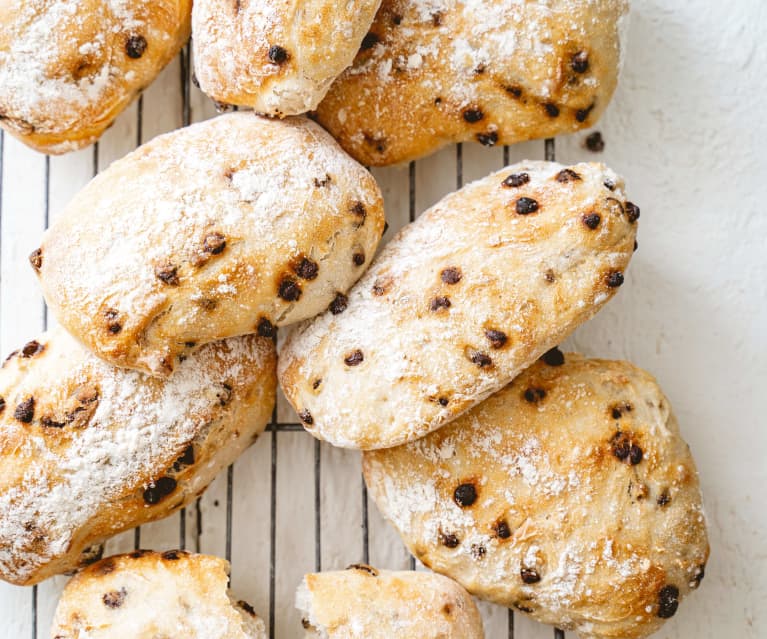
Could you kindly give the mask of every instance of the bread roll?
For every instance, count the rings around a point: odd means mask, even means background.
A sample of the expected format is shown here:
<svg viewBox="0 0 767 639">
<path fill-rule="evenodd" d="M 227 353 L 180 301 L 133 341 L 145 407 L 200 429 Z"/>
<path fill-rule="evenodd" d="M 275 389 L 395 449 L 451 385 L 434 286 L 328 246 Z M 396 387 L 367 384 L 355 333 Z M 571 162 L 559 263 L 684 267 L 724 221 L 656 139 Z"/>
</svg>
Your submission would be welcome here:
<svg viewBox="0 0 767 639">
<path fill-rule="evenodd" d="M 107 558 L 85 569 L 67 584 L 59 601 L 50 635 L 54 639 L 157 639 L 167 637 L 182 637 L 186 639 L 267 639 L 264 623 L 246 602 L 234 600 L 227 590 L 229 566 L 224 559 L 174 550 L 162 553 L 140 550 L 132 553 Z"/>
<path fill-rule="evenodd" d="M 217 101 L 252 107 L 258 112 L 276 116 L 295 115 L 315 109 L 335 78 L 351 64 L 372 22 L 381 0 L 353 0 L 341 3 L 325 0 L 278 2 L 274 0 L 228 0 L 195 0 L 193 18 L 196 75 L 202 90 Z"/>
<path fill-rule="evenodd" d="M 451 424 L 417 442 L 389 450 L 366 453 L 362 464 L 369 492 L 385 517 L 393 523 L 410 549 L 425 565 L 460 582 L 473 595 L 525 612 L 539 621 L 577 632 L 582 639 L 636 639 L 651 634 L 676 612 L 679 602 L 701 583 L 709 551 L 697 472 L 668 401 L 652 376 L 628 363 L 590 359 L 573 354 L 552 353 L 547 364 L 539 361 L 502 390 Z"/>
<path fill-rule="evenodd" d="M 189 37 L 192 0 L 81 0 L 74 2 L 63 0 L 7 0 L 0 4 L 0 125 L 29 146 L 41 152 L 58 154 L 81 148 L 97 140 L 134 98 L 151 83 L 180 50 Z"/>
<path fill-rule="evenodd" d="M 546 2 L 483 2 L 479 0 L 384 0 L 354 64 L 337 79 L 316 112 L 319 120 L 351 155 L 366 165 L 384 165 L 413 160 L 433 152 L 447 143 L 475 140 L 487 146 L 502 145 L 574 131 L 594 125 L 606 108 L 616 87 L 623 46 L 619 28 L 628 11 L 628 0 L 553 0 Z"/>
<path fill-rule="evenodd" d="M 567 168 L 555 163 L 528 162 L 510 166 L 447 196 L 404 229 L 388 245 L 345 300 L 321 316 L 298 327 L 282 346 L 278 367 L 281 386 L 309 432 L 338 446 L 367 449 L 385 448 L 413 440 L 445 424 L 496 391 L 598 311 L 621 285 L 634 245 L 639 208 L 626 201 L 623 180 L 601 164 L 579 164 Z"/>
<path fill-rule="evenodd" d="M 348 157 L 317 124 L 302 118 L 274 121 L 247 113 L 233 113 L 155 138 L 96 177 L 75 197 L 45 235 L 41 247 L 29 257 L 39 276 L 48 305 L 63 325 L 97 355 L 114 364 L 161 376 L 171 374 L 179 358 L 206 342 L 254 332 L 271 337 L 275 327 L 317 315 L 355 282 L 372 258 L 384 227 L 381 193 L 369 172 Z"/>
<path fill-rule="evenodd" d="M 272 340 L 255 336 L 235 338 L 205 346 L 188 357 L 168 381 L 113 367 L 90 354 L 60 328 L 37 338 L 12 355 L 0 371 L 0 557 L 0 579 L 25 586 L 78 567 L 87 548 L 121 531 L 170 515 L 199 496 L 216 475 L 252 443 L 268 422 L 275 401 L 275 355 Z"/>
<path fill-rule="evenodd" d="M 378 570 L 366 565 L 355 565 L 344 571 L 326 572 L 306 575 L 297 592 L 296 607 L 302 612 L 306 638 L 329 639 L 391 639 L 397 637 L 412 639 L 484 639 L 481 617 L 472 599 L 460 585 L 442 576 L 423 572 Z"/>
</svg>

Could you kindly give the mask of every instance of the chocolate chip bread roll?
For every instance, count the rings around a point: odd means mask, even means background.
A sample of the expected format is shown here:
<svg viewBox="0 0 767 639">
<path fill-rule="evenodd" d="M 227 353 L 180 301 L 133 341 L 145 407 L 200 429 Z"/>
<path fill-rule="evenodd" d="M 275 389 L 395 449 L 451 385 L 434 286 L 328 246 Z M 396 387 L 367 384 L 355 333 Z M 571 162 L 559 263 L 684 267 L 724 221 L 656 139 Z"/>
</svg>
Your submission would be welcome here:
<svg viewBox="0 0 767 639">
<path fill-rule="evenodd" d="M 266 639 L 265 625 L 247 602 L 234 600 L 228 591 L 229 564 L 223 559 L 176 550 L 161 553 L 140 550 L 129 554 L 110 557 L 90 566 L 74 577 L 66 586 L 59 601 L 50 635 L 54 639 L 157 639 L 167 637 L 182 637 L 186 639 Z"/>
<path fill-rule="evenodd" d="M 103 171 L 76 196 L 45 235 L 41 247 L 29 258 L 38 274 L 49 306 L 63 325 L 97 355 L 114 364 L 161 376 L 170 374 L 181 358 L 204 343 L 248 333 L 271 337 L 276 327 L 317 315 L 355 282 L 372 258 L 383 231 L 384 221 L 381 193 L 369 172 L 346 155 L 321 127 L 303 117 L 276 121 L 245 113 L 232 113 L 156 138 Z"/>
<path fill-rule="evenodd" d="M 278 372 L 282 388 L 309 432 L 338 446 L 367 449 L 384 448 L 414 440 L 442 426 L 502 387 L 601 308 L 624 281 L 624 273 L 633 252 L 639 208 L 626 200 L 622 179 L 601 164 L 579 164 L 566 168 L 556 163 L 528 162 L 510 166 L 447 196 L 404 229 L 387 246 L 347 297 L 340 296 L 325 314 L 298 327 L 281 348 Z"/>
<path fill-rule="evenodd" d="M 302 613 L 306 639 L 390 639 L 396 637 L 411 639 L 484 639 L 481 617 L 473 600 L 460 585 L 440 575 L 422 572 L 378 570 L 366 565 L 355 565 L 344 571 L 325 572 L 306 575 L 296 594 L 296 606 Z"/>
<path fill-rule="evenodd" d="M 168 516 L 199 496 L 218 472 L 234 461 L 262 432 L 270 416 L 275 400 L 275 354 L 272 340 L 252 335 L 206 345 L 188 357 L 168 381 L 112 366 L 93 356 L 60 328 L 39 337 L 11 355 L 0 372 L 0 578 L 18 585 L 34 584 L 50 576 L 72 570 L 85 560 L 89 547 L 124 530 Z"/>
<path fill-rule="evenodd" d="M 189 37 L 191 16 L 191 0 L 133 0 L 129 2 L 112 0 L 9 0 L 0 4 L 0 125 L 29 146 L 41 152 L 56 154 L 81 148 L 95 141 L 140 92 L 149 85 L 178 52 Z"/>
<path fill-rule="evenodd" d="M 554 0 L 547 2 L 483 2 L 476 0 L 385 0 L 352 66 L 338 78 L 316 111 L 319 120 L 350 154 L 366 165 L 383 165 L 413 160 L 428 154 L 450 142 L 477 141 L 485 146 L 502 145 L 575 131 L 595 124 L 611 99 L 617 83 L 622 50 L 620 27 L 628 11 L 628 0 Z"/>
<path fill-rule="evenodd" d="M 276 116 L 297 115 L 314 109 L 327 92 L 334 79 L 351 64 L 372 22 L 381 0 L 352 0 L 348 3 L 325 0 L 278 2 L 274 0 L 195 0 L 193 18 L 196 76 L 202 90 L 217 101 L 253 107 L 258 112 Z"/>
<path fill-rule="evenodd" d="M 476 596 L 525 612 L 540 621 L 576 632 L 585 639 L 637 639 L 649 635 L 677 611 L 678 603 L 700 584 L 709 552 L 697 470 L 670 406 L 653 377 L 629 363 L 591 359 L 555 352 L 520 375 L 508 386 L 448 426 L 416 442 L 388 450 L 365 453 L 363 465 L 367 487 L 384 516 L 393 523 L 414 555 L 434 570 L 455 579 Z"/>
</svg>

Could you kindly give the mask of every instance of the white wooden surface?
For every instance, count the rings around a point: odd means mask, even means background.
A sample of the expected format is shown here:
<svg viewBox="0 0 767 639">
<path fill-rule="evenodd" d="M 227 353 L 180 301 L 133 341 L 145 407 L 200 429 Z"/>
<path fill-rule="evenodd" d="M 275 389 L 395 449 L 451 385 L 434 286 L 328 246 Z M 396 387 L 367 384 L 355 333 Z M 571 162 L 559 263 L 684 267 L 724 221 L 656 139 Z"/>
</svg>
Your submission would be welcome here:
<svg viewBox="0 0 767 639">
<path fill-rule="evenodd" d="M 767 120 L 763 103 L 767 90 L 767 9 L 763 0 L 735 0 L 731 2 L 634 0 L 625 71 L 613 104 L 599 126 L 608 147 L 598 157 L 583 148 L 584 134 L 557 140 L 557 160 L 602 159 L 628 178 L 630 197 L 642 207 L 638 250 L 621 293 L 595 320 L 580 329 L 569 345 L 592 355 L 627 358 L 655 373 L 671 398 L 700 469 L 710 528 L 712 555 L 701 590 L 686 601 L 658 638 L 767 637 L 767 506 L 763 492 L 767 481 L 767 425 L 764 395 L 767 388 L 767 173 L 761 157 L 767 147 Z M 369 561 L 379 567 L 406 568 L 410 562 L 404 548 L 370 503 L 363 504 L 358 454 L 331 449 L 299 431 L 268 432 L 185 513 L 110 540 L 106 552 L 119 552 L 139 546 L 161 549 L 181 546 L 232 558 L 232 587 L 272 623 L 274 638 L 300 637 L 298 616 L 293 610 L 293 591 L 303 572 L 341 567 L 365 559 L 363 522 L 368 511 Z M 182 63 L 177 59 L 93 149 L 47 160 L 7 136 L 0 138 L 2 177 L 0 260 L 0 347 L 6 353 L 32 337 L 50 321 L 27 260 L 45 226 L 92 175 L 151 136 L 183 125 Z M 384 190 L 391 232 L 456 186 L 503 165 L 504 150 L 467 145 L 447 149 L 415 165 L 374 171 Z M 56 599 L 66 580 L 62 576 L 29 590 L 0 584 L 0 639 L 47 637 Z M 508 637 L 509 619 L 505 610 L 485 606 L 487 639 Z M 551 639 L 554 631 L 514 615 L 514 636 L 518 639 Z M 193 122 L 213 115 L 211 104 L 192 86 L 187 106 Z M 509 148 L 509 160 L 543 157 L 543 141 Z M 284 401 L 277 412 L 279 421 L 296 421 Z"/>
</svg>

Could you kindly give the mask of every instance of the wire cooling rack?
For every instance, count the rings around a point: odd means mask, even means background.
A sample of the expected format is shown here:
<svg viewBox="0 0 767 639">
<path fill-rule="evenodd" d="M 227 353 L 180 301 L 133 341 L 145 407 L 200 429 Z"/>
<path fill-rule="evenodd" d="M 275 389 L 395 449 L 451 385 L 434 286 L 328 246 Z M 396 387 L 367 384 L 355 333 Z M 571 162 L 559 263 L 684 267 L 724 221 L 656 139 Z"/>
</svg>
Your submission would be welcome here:
<svg viewBox="0 0 767 639">
<path fill-rule="evenodd" d="M 233 550 L 235 487 L 235 465 L 233 465 L 198 502 L 163 524 L 163 534 L 145 533 L 141 528 L 125 533 L 115 542 L 107 542 L 105 554 L 143 547 L 171 547 L 223 554 L 236 570 L 240 557 Z M 248 502 L 252 494 L 258 494 L 259 508 L 268 507 L 268 580 L 260 579 L 261 584 L 268 583 L 268 605 L 265 593 L 261 593 L 261 606 L 256 609 L 268 623 L 270 639 L 300 636 L 300 624 L 290 629 L 285 622 L 279 625 L 278 612 L 292 607 L 292 600 L 286 602 L 277 589 L 278 574 L 294 561 L 290 551 L 277 553 L 281 532 L 277 524 L 278 499 L 287 499 L 286 495 L 278 491 L 279 441 L 289 433 L 304 431 L 283 400 L 274 411 L 271 421 L 257 446 L 261 446 L 260 457 L 268 460 L 269 497 L 266 501 L 262 486 L 238 483 L 238 491 L 244 493 L 244 511 L 252 510 L 251 518 L 262 522 L 267 515 Z M 202 104 L 205 99 L 195 86 L 191 65 L 191 49 L 188 45 L 157 82 L 166 87 L 153 98 L 154 108 L 146 109 L 144 96 L 139 98 L 133 110 L 120 118 L 135 117 L 128 127 L 135 143 L 122 150 L 126 152 L 160 131 L 154 124 L 147 126 L 166 103 L 181 109 L 168 129 L 203 119 L 213 113 L 194 108 L 192 103 Z M 8 626 L 24 630 L 4 635 L 0 618 L 0 637 L 41 639 L 48 636 L 49 626 L 58 595 L 66 580 L 60 577 L 28 590 L 29 595 L 16 590 L 0 591 L 0 600 L 9 592 L 20 604 L 16 609 L 9 603 L 5 615 L 30 615 L 29 624 L 22 619 Z M 325 529 L 321 505 L 324 489 L 336 470 L 323 463 L 323 450 L 327 445 L 305 437 L 313 444 L 313 482 L 307 482 L 307 469 L 303 463 L 301 478 L 291 490 L 313 492 L 314 564 L 297 567 L 303 572 L 341 568 L 345 565 L 323 565 L 323 533 Z M 495 609 L 492 626 L 485 625 L 488 639 L 540 639 L 553 635 L 555 639 L 563 639 L 565 635 L 561 630 L 531 624 L 513 613 Z M 359 500 L 361 547 L 361 557 L 354 554 L 343 559 L 344 564 L 371 561 L 371 518 L 373 514 L 361 474 L 357 473 L 357 486 L 344 484 L 345 500 Z M 400 202 L 405 194 L 397 193 L 402 209 L 407 209 L 392 226 L 391 233 L 404 223 L 415 219 L 417 211 L 417 163 L 411 162 L 398 186 L 407 190 L 407 202 Z M 42 206 L 45 228 L 50 221 L 52 201 L 52 161 L 59 167 L 64 160 L 45 156 L 43 170 L 44 192 Z M 112 150 L 104 156 L 103 143 L 92 146 L 91 177 L 121 154 Z M 220 525 L 212 551 L 205 541 L 205 516 L 211 508 L 216 509 Z M 461 188 L 464 177 L 464 147 L 459 144 L 442 153 L 455 153 L 455 187 Z M 0 195 L 3 191 L 4 161 L 9 140 L 0 131 Z M 17 303 L 6 292 L 4 283 L 2 305 L 6 321 Z M 544 159 L 555 160 L 555 144 L 553 138 L 544 142 Z M 415 559 L 409 555 L 404 566 L 377 565 L 382 568 L 417 567 Z M 48 328 L 48 312 L 41 301 L 41 328 Z M 246 546 L 245 556 L 249 547 L 262 548 L 264 539 L 253 538 Z M 0 197 L 0 215 L 21 215 L 22 211 L 3 211 Z M 503 166 L 509 164 L 509 147 L 503 149 Z M 177 525 L 175 534 L 167 527 Z M 28 595 L 32 599 L 28 606 L 25 602 Z M 147 127 L 153 130 L 145 137 Z M 240 596 L 254 596 L 251 592 Z"/>
</svg>

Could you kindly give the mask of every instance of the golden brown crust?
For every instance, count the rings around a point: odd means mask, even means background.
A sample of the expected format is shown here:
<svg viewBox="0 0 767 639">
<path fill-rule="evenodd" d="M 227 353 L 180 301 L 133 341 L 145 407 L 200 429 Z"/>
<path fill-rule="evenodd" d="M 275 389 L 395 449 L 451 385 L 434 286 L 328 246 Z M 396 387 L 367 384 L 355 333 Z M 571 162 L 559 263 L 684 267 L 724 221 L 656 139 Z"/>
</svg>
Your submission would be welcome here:
<svg viewBox="0 0 767 639">
<path fill-rule="evenodd" d="M 198 0 L 194 3 L 193 20 L 196 75 L 202 90 L 219 102 L 253 107 L 257 112 L 279 116 L 301 114 L 314 109 L 326 93 L 332 82 L 352 62 L 380 4 L 380 0 L 352 0 L 340 3 L 333 0 Z"/>
<path fill-rule="evenodd" d="M 306 118 L 271 120 L 240 111 L 158 137 L 109 167 L 82 189 L 48 231 L 33 262 L 49 305 L 61 324 L 99 356 L 119 366 L 130 367 L 160 376 L 170 374 L 181 356 L 207 342 L 253 332 L 271 336 L 274 325 L 284 325 L 318 314 L 355 282 L 372 258 L 385 225 L 381 194 L 371 174 L 346 155 L 325 131 Z"/>
<path fill-rule="evenodd" d="M 179 550 L 160 552 L 141 550 L 132 553 L 109 557 L 83 570 L 66 585 L 58 604 L 50 636 L 54 639 L 156 639 L 160 637 L 183 637 L 187 639 L 266 639 L 264 624 L 246 602 L 236 602 L 227 591 L 229 567 L 228 562 L 213 556 L 193 554 Z"/>
<path fill-rule="evenodd" d="M 479 0 L 384 0 L 354 64 L 338 78 L 317 110 L 318 119 L 351 155 L 367 166 L 399 163 L 422 157 L 448 143 L 474 140 L 492 146 L 557 135 L 594 125 L 604 111 L 616 87 L 620 60 L 619 23 L 628 11 L 627 0 L 555 0 L 551 2 L 500 2 L 488 4 Z"/>
<path fill-rule="evenodd" d="M 539 621 L 575 631 L 587 638 L 635 639 L 652 633 L 675 612 L 679 601 L 700 583 L 709 552 L 697 472 L 666 397 L 649 374 L 625 362 L 591 360 L 569 353 L 559 367 L 537 362 L 505 388 L 451 424 L 421 440 L 394 449 L 365 453 L 363 466 L 368 489 L 384 515 L 393 523 L 412 552 L 426 565 L 457 580 L 474 595 L 526 612 Z"/>
<path fill-rule="evenodd" d="M 622 179 L 601 164 L 579 164 L 566 168 L 555 163 L 525 162 L 501 170 L 444 198 L 396 236 L 351 291 L 342 313 L 328 312 L 297 327 L 281 348 L 278 366 L 281 386 L 309 432 L 338 446 L 367 449 L 387 447 L 410 441 L 440 427 L 500 388 L 594 314 L 615 294 L 632 254 L 639 210 L 626 202 Z"/>
<path fill-rule="evenodd" d="M 55 154 L 81 148 L 95 141 L 114 120 L 178 52 L 189 37 L 191 17 L 191 0 L 134 1 L 114 0 L 84 0 L 76 4 L 63 0 L 9 0 L 0 4 L 0 123 L 8 132 L 38 151 Z"/>
<path fill-rule="evenodd" d="M 297 593 L 296 605 L 303 614 L 303 623 L 307 637 L 317 637 L 323 639 L 390 639 L 394 637 L 406 637 L 410 639 L 484 639 L 482 621 L 477 607 L 466 591 L 456 583 L 440 575 L 422 572 L 378 570 L 366 565 L 355 565 L 344 571 L 325 572 L 306 575 Z"/>
<path fill-rule="evenodd" d="M 218 471 L 229 464 L 257 437 L 269 420 L 276 393 L 274 345 L 270 339 L 248 336 L 206 345 L 188 357 L 168 381 L 111 366 L 90 354 L 61 328 L 36 338 L 11 356 L 0 371 L 0 396 L 3 408 L 0 417 L 0 578 L 24 586 L 77 567 L 86 548 L 125 529 L 166 517 L 199 496 Z"/>
</svg>

